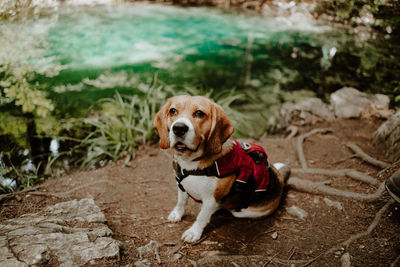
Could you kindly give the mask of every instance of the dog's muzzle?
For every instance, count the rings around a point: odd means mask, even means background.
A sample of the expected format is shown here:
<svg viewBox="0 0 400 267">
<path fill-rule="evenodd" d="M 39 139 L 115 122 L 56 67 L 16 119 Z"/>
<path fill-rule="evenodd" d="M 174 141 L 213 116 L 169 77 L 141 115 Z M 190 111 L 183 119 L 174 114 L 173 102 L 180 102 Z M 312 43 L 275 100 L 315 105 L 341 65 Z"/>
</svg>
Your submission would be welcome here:
<svg viewBox="0 0 400 267">
<path fill-rule="evenodd" d="M 172 130 L 176 137 L 182 137 L 188 132 L 189 128 L 187 125 L 181 122 L 180 122 L 173 124 Z"/>
<path fill-rule="evenodd" d="M 172 145 L 177 151 L 182 152 L 190 151 L 193 152 L 198 148 L 194 143 L 195 137 L 195 133 L 194 128 L 190 120 L 186 119 L 188 118 L 181 117 L 176 120 L 171 126 L 171 130 L 169 136 Z"/>
</svg>

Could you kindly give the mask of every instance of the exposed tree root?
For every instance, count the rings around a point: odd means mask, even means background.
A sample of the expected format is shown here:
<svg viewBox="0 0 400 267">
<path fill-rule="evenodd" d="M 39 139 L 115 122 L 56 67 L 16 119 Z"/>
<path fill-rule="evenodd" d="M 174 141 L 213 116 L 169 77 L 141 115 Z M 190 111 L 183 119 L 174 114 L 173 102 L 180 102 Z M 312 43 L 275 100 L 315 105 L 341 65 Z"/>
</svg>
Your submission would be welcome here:
<svg viewBox="0 0 400 267">
<path fill-rule="evenodd" d="M 286 136 L 286 140 L 290 140 L 291 139 L 295 136 L 297 135 L 298 131 L 299 130 L 297 126 L 292 125 L 288 127 L 287 130 L 289 133 L 287 137 Z"/>
<path fill-rule="evenodd" d="M 62 198 L 66 197 L 75 191 L 91 186 L 102 183 L 108 183 L 109 181 L 105 179 L 101 179 L 103 180 L 98 180 L 94 182 L 87 184 L 75 187 L 65 192 L 56 193 L 52 193 L 40 191 L 35 191 L 37 190 L 42 187 L 43 187 L 43 185 L 39 185 L 27 188 L 23 190 L 7 194 L 1 195 L 0 196 L 0 202 L 4 200 L 10 199 L 18 196 L 19 195 L 23 193 L 28 193 L 32 195 L 49 197 Z"/>
<path fill-rule="evenodd" d="M 309 132 L 298 137 L 297 142 L 297 152 L 299 160 L 303 169 L 307 169 L 308 167 L 306 159 L 304 155 L 303 147 L 303 143 L 306 138 L 314 134 L 319 133 L 324 133 L 333 132 L 333 130 L 329 129 L 314 129 Z"/>
<path fill-rule="evenodd" d="M 368 230 L 353 235 L 351 236 L 346 240 L 334 246 L 328 250 L 322 253 L 308 262 L 301 266 L 307 266 L 322 256 L 325 256 L 329 254 L 339 250 L 343 247 L 349 248 L 348 247 L 352 242 L 357 240 L 363 237 L 371 234 L 372 232 L 376 227 L 384 214 L 388 209 L 390 205 L 394 203 L 394 199 L 391 199 L 377 212 L 375 217 L 367 229 Z M 400 260 L 400 255 L 394 262 L 391 266 L 397 266 L 396 262 Z M 291 263 L 293 262 L 288 262 Z"/>
<path fill-rule="evenodd" d="M 294 188 L 301 191 L 316 194 L 325 194 L 342 197 L 349 198 L 356 200 L 369 202 L 377 200 L 381 196 L 385 189 L 384 184 L 368 175 L 353 169 L 330 170 L 326 169 L 316 169 L 308 167 L 306 158 L 304 153 L 303 146 L 304 140 L 310 136 L 317 133 L 322 133 L 333 132 L 329 129 L 314 129 L 309 132 L 298 137 L 297 142 L 297 154 L 302 167 L 301 169 L 293 169 L 292 172 L 297 173 L 318 174 L 336 176 L 344 176 L 375 186 L 379 186 L 375 192 L 371 194 L 365 194 L 345 191 L 327 186 L 326 183 L 308 181 L 297 177 L 292 177 L 288 180 L 288 184 Z M 377 160 L 367 155 L 356 145 L 352 143 L 347 143 L 346 145 L 356 152 L 356 155 L 366 161 L 376 166 L 388 166 L 387 163 Z"/>
<path fill-rule="evenodd" d="M 42 187 L 42 185 L 38 185 L 36 186 L 30 187 L 26 188 L 26 189 L 11 193 L 0 195 L 0 201 L 10 199 L 15 197 L 23 193 L 25 193 L 37 190 L 38 188 Z"/>
<path fill-rule="evenodd" d="M 319 182 L 313 182 L 308 180 L 302 179 L 295 177 L 290 177 L 288 181 L 288 185 L 295 189 L 299 191 L 305 192 L 313 194 L 323 194 L 354 199 L 354 200 L 370 202 L 375 201 L 380 198 L 385 190 L 384 183 L 382 183 L 375 192 L 371 194 L 367 194 L 352 192 L 341 190 L 328 186 L 323 183 Z"/>
<path fill-rule="evenodd" d="M 98 180 L 94 182 L 75 187 L 65 192 L 53 193 L 38 191 L 30 192 L 31 195 L 42 196 L 48 197 L 63 198 L 67 197 L 72 193 L 79 190 L 95 185 L 102 183 L 109 183 L 109 181 L 105 179 L 101 180 Z"/>
<path fill-rule="evenodd" d="M 31 195 L 38 196 L 49 197 L 60 198 L 64 198 L 60 196 L 59 196 L 55 193 L 44 192 L 40 191 L 34 191 L 29 194 Z"/>
<path fill-rule="evenodd" d="M 374 166 L 376 166 L 381 168 L 385 168 L 390 166 L 390 164 L 373 158 L 365 153 L 360 147 L 355 144 L 351 142 L 346 142 L 345 145 L 354 152 L 356 153 L 356 157 L 357 156 L 366 162 Z"/>
<path fill-rule="evenodd" d="M 329 195 L 347 198 L 359 201 L 371 202 L 379 199 L 385 191 L 385 187 L 384 183 L 366 174 L 353 169 L 346 169 L 334 170 L 311 168 L 308 167 L 303 148 L 303 144 L 305 139 L 310 136 L 317 133 L 326 133 L 332 131 L 328 129 L 315 129 L 298 137 L 297 142 L 297 154 L 302 168 L 292 169 L 292 173 L 315 174 L 334 176 L 343 176 L 351 178 L 373 186 L 379 186 L 373 194 L 366 194 L 341 190 L 327 185 L 330 181 L 314 182 L 296 177 L 290 177 L 288 181 L 288 185 L 297 190 L 313 194 L 320 194 Z M 351 236 L 346 240 L 333 247 L 305 264 L 305 266 L 313 262 L 321 256 L 325 256 L 343 247 L 348 247 L 354 241 L 363 237 L 371 234 L 378 224 L 382 217 L 394 200 L 391 199 L 377 212 L 374 219 L 366 230 Z M 375 159 L 368 155 L 359 147 L 353 143 L 349 142 L 344 144 L 355 153 L 352 157 L 355 156 L 372 165 L 382 168 L 389 168 L 394 165 Z M 400 256 L 391 264 L 394 266 L 400 262 Z"/>
<path fill-rule="evenodd" d="M 394 202 L 394 201 L 395 200 L 391 199 L 376 213 L 376 215 L 374 219 L 369 226 L 366 231 L 361 232 L 353 235 L 349 238 L 346 240 L 333 247 L 324 253 L 324 255 L 326 255 L 334 252 L 338 250 L 342 247 L 347 247 L 354 241 L 363 237 L 371 234 L 372 232 L 376 227 L 381 219 L 383 215 Z"/>
<path fill-rule="evenodd" d="M 307 168 L 308 169 L 293 168 L 295 169 L 291 169 L 292 173 L 300 173 L 313 174 L 317 174 L 335 176 L 340 176 L 349 177 L 356 180 L 372 185 L 377 186 L 380 184 L 380 181 L 368 175 L 353 169 L 345 169 L 333 170 L 323 169 L 311 168 L 313 169 Z"/>
</svg>

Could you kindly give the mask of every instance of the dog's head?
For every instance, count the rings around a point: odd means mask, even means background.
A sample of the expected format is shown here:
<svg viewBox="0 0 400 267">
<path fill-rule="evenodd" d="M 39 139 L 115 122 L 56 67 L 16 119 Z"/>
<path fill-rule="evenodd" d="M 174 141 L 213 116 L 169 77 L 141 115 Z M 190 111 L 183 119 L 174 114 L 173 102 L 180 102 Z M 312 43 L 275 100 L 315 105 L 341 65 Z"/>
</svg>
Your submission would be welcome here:
<svg viewBox="0 0 400 267">
<path fill-rule="evenodd" d="M 233 127 L 224 110 L 219 106 L 205 97 L 199 96 L 192 96 L 182 95 L 169 98 L 165 104 L 156 115 L 154 121 L 154 125 L 160 137 L 160 146 L 162 149 L 173 148 L 176 153 L 189 156 L 195 153 L 198 156 L 211 155 L 221 153 L 223 143 L 233 134 Z"/>
</svg>

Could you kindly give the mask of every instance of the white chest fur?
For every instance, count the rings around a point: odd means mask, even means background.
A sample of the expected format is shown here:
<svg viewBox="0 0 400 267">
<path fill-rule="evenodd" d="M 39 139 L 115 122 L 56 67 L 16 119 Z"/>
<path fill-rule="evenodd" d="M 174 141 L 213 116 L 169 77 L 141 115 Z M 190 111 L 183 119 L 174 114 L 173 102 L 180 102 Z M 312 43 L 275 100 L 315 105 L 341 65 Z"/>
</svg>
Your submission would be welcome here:
<svg viewBox="0 0 400 267">
<path fill-rule="evenodd" d="M 182 185 L 189 194 L 193 197 L 199 200 L 203 200 L 209 199 L 214 197 L 214 192 L 216 188 L 217 182 L 217 178 L 213 177 L 205 176 L 196 176 L 190 175 L 184 179 L 181 183 Z"/>
</svg>

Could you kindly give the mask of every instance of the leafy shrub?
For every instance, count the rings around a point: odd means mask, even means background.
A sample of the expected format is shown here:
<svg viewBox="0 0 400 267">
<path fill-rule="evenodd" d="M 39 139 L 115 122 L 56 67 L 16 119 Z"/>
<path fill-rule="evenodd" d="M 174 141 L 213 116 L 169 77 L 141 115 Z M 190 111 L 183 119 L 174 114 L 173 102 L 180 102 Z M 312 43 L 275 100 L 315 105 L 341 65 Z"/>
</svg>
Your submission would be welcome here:
<svg viewBox="0 0 400 267">
<path fill-rule="evenodd" d="M 63 127 L 66 129 L 69 136 L 59 137 L 60 141 L 67 141 L 75 143 L 70 150 L 57 155 L 57 158 L 67 155 L 71 155 L 76 165 L 84 169 L 89 169 L 104 165 L 111 161 L 115 161 L 124 158 L 126 163 L 131 159 L 135 157 L 135 152 L 138 145 L 145 144 L 147 141 L 155 139 L 155 133 L 153 127 L 152 120 L 159 109 L 166 99 L 166 93 L 162 90 L 162 86 L 157 85 L 156 79 L 152 86 L 142 87 L 140 92 L 141 94 L 126 96 L 116 92 L 114 98 L 108 98 L 102 99 L 96 103 L 101 109 L 87 118 L 77 119 L 70 122 L 64 123 Z"/>
<path fill-rule="evenodd" d="M 357 25 L 361 24 L 374 27 L 385 33 L 391 33 L 399 35 L 400 27 L 400 19 L 398 15 L 400 10 L 400 4 L 398 0 L 375 0 L 371 1 L 365 0 L 327 0 L 325 1 L 320 1 L 317 5 L 315 11 L 319 14 L 325 13 L 332 16 L 336 20 L 340 22 L 344 22 Z"/>
<path fill-rule="evenodd" d="M 0 25 L 0 38 L 1 42 L 0 49 L 0 105 L 8 104 L 10 103 L 21 108 L 23 113 L 32 113 L 41 117 L 45 117 L 52 111 L 54 107 L 51 101 L 47 98 L 47 94 L 44 90 L 45 85 L 41 85 L 35 81 L 38 76 L 52 77 L 58 74 L 62 68 L 59 63 L 54 63 L 52 57 L 46 57 L 46 48 L 49 44 L 43 39 L 48 28 L 48 23 L 45 19 L 40 26 L 41 29 L 34 33 L 25 26 L 23 22 L 17 24 L 7 23 Z"/>
</svg>

